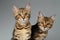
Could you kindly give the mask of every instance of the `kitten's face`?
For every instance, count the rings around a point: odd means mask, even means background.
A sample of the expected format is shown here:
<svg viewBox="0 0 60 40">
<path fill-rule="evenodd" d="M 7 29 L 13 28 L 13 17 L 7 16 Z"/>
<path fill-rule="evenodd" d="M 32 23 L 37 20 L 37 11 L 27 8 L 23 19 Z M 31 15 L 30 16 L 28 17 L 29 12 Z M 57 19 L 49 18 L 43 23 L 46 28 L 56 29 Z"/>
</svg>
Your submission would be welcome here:
<svg viewBox="0 0 60 40">
<path fill-rule="evenodd" d="M 30 18 L 30 8 L 26 6 L 26 8 L 16 8 L 14 5 L 14 11 L 13 9 L 14 13 L 14 14 L 16 21 L 18 21 L 20 23 L 25 24 L 25 22 L 27 22 Z"/>
<path fill-rule="evenodd" d="M 40 14 L 40 16 L 38 18 L 38 24 L 39 28 L 43 31 L 46 31 L 50 29 L 50 27 L 51 29 L 54 22 L 54 16 L 48 17 L 46 17 Z"/>
</svg>

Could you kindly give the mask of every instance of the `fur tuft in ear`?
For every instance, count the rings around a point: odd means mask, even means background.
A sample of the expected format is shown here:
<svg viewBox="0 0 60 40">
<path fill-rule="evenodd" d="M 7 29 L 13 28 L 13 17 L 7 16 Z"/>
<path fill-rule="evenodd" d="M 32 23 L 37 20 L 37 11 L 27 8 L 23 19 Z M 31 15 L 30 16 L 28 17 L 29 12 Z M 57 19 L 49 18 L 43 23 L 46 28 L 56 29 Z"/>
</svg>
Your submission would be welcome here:
<svg viewBox="0 0 60 40">
<path fill-rule="evenodd" d="M 50 17 L 52 18 L 50 19 L 55 20 L 55 16 L 57 15 L 54 15 Z"/>
<path fill-rule="evenodd" d="M 30 10 L 30 3 L 27 3 L 26 8 L 28 10 Z"/>
<path fill-rule="evenodd" d="M 39 10 L 38 17 L 44 17 L 43 13 L 40 11 Z"/>
<path fill-rule="evenodd" d="M 18 12 L 18 8 L 14 5 L 13 6 L 13 12 Z"/>
<path fill-rule="evenodd" d="M 13 10 L 12 8 L 13 12 L 13 15 L 16 16 L 18 11 L 18 9 L 14 4 L 13 6 Z"/>
</svg>

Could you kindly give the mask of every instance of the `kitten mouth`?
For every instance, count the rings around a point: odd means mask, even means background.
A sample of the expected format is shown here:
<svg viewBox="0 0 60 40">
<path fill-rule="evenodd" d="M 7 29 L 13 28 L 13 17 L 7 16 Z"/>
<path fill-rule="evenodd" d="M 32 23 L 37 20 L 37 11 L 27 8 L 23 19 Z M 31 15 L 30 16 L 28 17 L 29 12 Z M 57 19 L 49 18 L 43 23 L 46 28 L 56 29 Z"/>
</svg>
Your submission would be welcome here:
<svg viewBox="0 0 60 40">
<path fill-rule="evenodd" d="M 21 25 L 25 25 L 27 21 L 28 20 L 24 19 L 26 20 L 20 19 L 18 21 Z"/>
<path fill-rule="evenodd" d="M 41 27 L 39 28 L 43 31 L 47 31 L 49 29 L 47 28 Z"/>
</svg>

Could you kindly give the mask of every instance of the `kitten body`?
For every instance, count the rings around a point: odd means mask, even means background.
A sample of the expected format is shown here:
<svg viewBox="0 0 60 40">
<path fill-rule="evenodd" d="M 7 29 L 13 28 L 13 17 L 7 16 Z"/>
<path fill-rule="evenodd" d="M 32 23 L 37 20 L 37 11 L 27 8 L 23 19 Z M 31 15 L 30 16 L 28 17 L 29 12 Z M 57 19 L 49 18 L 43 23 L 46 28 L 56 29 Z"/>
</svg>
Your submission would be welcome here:
<svg viewBox="0 0 60 40">
<path fill-rule="evenodd" d="M 32 29 L 30 30 L 32 30 L 31 39 L 29 40 L 40 40 L 44 39 L 47 35 L 48 31 L 43 31 L 38 27 L 38 23 L 34 24 L 36 25 L 32 25 Z"/>
<path fill-rule="evenodd" d="M 14 11 L 13 9 L 15 18 L 16 21 L 15 24 L 15 27 L 13 31 L 13 35 L 11 36 L 13 36 L 12 39 L 13 40 L 28 40 L 30 38 L 31 32 L 31 25 L 29 21 L 30 17 L 30 8 L 27 4 L 26 8 L 18 8 L 14 6 Z"/>
<path fill-rule="evenodd" d="M 38 22 L 34 25 L 32 25 L 32 27 L 31 31 L 32 29 L 31 38 L 30 40 L 43 40 L 47 37 L 48 33 L 48 30 L 51 29 L 54 22 L 54 16 L 48 17 L 46 17 L 41 14 L 39 14 L 37 21 Z"/>
</svg>

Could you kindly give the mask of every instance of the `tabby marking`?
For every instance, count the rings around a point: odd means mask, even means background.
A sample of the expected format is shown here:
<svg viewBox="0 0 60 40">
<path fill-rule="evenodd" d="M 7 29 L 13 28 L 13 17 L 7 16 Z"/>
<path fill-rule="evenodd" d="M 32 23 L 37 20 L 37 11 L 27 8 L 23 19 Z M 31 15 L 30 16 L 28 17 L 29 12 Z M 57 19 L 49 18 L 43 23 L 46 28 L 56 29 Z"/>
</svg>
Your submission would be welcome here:
<svg viewBox="0 0 60 40">
<path fill-rule="evenodd" d="M 44 40 L 46 37 L 48 33 L 48 30 L 52 28 L 55 18 L 55 16 L 47 17 L 43 15 L 40 13 L 39 14 L 37 19 L 37 23 L 34 25 L 32 25 L 32 30 L 31 28 L 32 31 L 30 40 Z"/>
<path fill-rule="evenodd" d="M 12 40 L 28 40 L 30 38 L 31 32 L 31 25 L 29 21 L 30 17 L 30 6 L 28 5 L 27 4 L 25 8 L 17 8 L 15 5 L 13 10 L 14 12 L 14 16 L 16 21 L 14 30 L 13 31 L 13 35 Z"/>
</svg>

